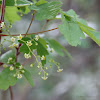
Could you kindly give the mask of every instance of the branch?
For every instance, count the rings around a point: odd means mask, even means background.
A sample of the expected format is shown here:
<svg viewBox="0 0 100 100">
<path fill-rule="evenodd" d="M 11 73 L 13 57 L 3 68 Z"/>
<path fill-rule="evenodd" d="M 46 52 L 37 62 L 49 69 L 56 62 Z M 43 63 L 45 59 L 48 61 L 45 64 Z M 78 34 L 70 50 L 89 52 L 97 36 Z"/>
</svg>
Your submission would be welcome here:
<svg viewBox="0 0 100 100">
<path fill-rule="evenodd" d="M 48 30 L 39 32 L 31 33 L 28 34 L 27 35 L 38 34 L 42 34 L 46 32 L 52 31 L 58 29 L 58 27 Z M 5 34 L 4 34 L 0 34 L 0 36 L 10 36 Z M 10 35 L 13 36 L 19 36 L 20 34 L 18 34 L 16 35 Z M 25 35 L 26 35 L 26 34 L 22 34 L 20 35 Z"/>
<path fill-rule="evenodd" d="M 9 89 L 11 98 L 11 100 L 14 100 L 13 95 L 12 87 L 10 85 Z"/>
<path fill-rule="evenodd" d="M 29 26 L 25 35 L 25 37 L 28 33 L 33 21 L 35 13 L 35 10 L 34 10 L 32 18 Z"/>
</svg>

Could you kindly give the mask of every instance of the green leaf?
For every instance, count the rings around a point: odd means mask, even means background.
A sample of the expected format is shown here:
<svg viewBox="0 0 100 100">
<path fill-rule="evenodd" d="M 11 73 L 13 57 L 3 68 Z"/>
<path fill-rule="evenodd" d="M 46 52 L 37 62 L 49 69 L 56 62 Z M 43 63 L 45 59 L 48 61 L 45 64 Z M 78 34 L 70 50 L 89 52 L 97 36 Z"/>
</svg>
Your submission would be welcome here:
<svg viewBox="0 0 100 100">
<path fill-rule="evenodd" d="M 66 15 L 71 17 L 75 19 L 78 17 L 76 13 L 73 9 L 68 10 L 70 11 L 64 12 L 65 14 Z"/>
<path fill-rule="evenodd" d="M 39 10 L 39 9 L 35 4 L 31 4 L 33 5 L 28 6 L 30 10 Z"/>
<path fill-rule="evenodd" d="M 63 24 L 58 26 L 60 27 L 59 28 L 60 32 L 64 35 L 65 39 L 67 40 L 69 44 L 73 46 L 78 46 L 76 45 L 81 44 L 80 38 L 83 38 L 84 40 L 85 36 L 81 30 L 78 24 L 77 25 L 77 21 L 76 23 L 73 19 L 68 20 L 65 15 L 62 14 L 62 20 Z"/>
<path fill-rule="evenodd" d="M 64 34 L 65 38 L 66 38 L 70 45 L 75 46 L 78 44 L 80 44 L 80 37 L 83 38 L 85 37 L 83 35 L 82 37 L 82 32 L 84 32 L 99 45 L 100 45 L 100 35 L 99 37 L 100 33 L 100 32 L 97 32 L 92 28 L 87 25 L 86 21 L 80 18 L 78 18 L 77 14 L 72 10 L 67 11 L 69 12 L 60 12 L 62 13 L 62 17 L 63 25 L 61 25 L 60 24 L 59 29 L 62 34 Z M 81 32 L 78 31 L 81 30 Z"/>
<path fill-rule="evenodd" d="M 53 48 L 60 56 L 64 56 L 64 52 L 65 52 L 68 57 L 72 58 L 69 52 L 60 44 L 56 40 L 53 40 L 53 39 L 47 39 L 48 42 L 51 48 Z M 63 51 L 64 51 L 64 52 Z"/>
<path fill-rule="evenodd" d="M 39 10 L 37 10 L 36 18 L 34 19 L 39 20 L 52 19 L 56 17 L 57 13 L 60 11 L 61 3 L 62 2 L 58 2 L 54 1 L 55 2 L 51 2 L 43 4 L 39 6 L 38 5 Z"/>
<path fill-rule="evenodd" d="M 40 39 L 38 40 L 45 48 L 49 48 L 47 46 L 47 42 L 42 38 L 38 38 Z"/>
<path fill-rule="evenodd" d="M 38 54 L 41 58 L 44 54 L 44 56 L 49 55 L 48 50 L 47 52 L 47 48 L 43 39 L 41 39 L 42 41 L 42 43 L 38 42 L 41 40 L 38 41 L 37 50 L 37 56 Z M 46 58 L 45 60 L 41 60 L 42 65 L 43 67 L 46 63 Z M 44 43 L 42 46 L 43 41 Z"/>
<path fill-rule="evenodd" d="M 79 22 L 77 22 L 81 28 L 82 27 L 83 27 L 89 30 L 94 31 L 96 31 L 94 29 L 90 27 Z"/>
<path fill-rule="evenodd" d="M 14 6 L 15 3 L 14 0 L 5 0 L 5 6 Z"/>
<path fill-rule="evenodd" d="M 5 90 L 6 90 L 10 87 L 8 86 L 12 86 L 15 85 L 15 84 L 17 80 L 18 79 L 13 76 L 16 72 L 15 70 L 11 71 L 10 72 L 9 67 L 8 67 L 6 68 L 1 72 L 0 73 L 0 89 Z"/>
<path fill-rule="evenodd" d="M 25 69 L 24 68 L 25 72 L 24 74 L 23 72 L 23 74 L 31 86 L 33 87 L 34 85 L 33 79 L 29 71 Z"/>
<path fill-rule="evenodd" d="M 30 52 L 29 49 L 25 43 L 22 43 L 24 44 L 20 47 L 19 51 L 23 53 L 23 54 L 27 53 L 28 54 Z"/>
<path fill-rule="evenodd" d="M 34 4 L 37 3 L 37 0 L 32 0 Z"/>
<path fill-rule="evenodd" d="M 24 14 L 28 14 L 30 12 L 30 8 L 29 10 L 28 6 L 23 6 L 21 7 L 16 7 L 18 8 L 18 12 L 20 12 Z"/>
<path fill-rule="evenodd" d="M 16 61 L 15 60 L 15 50 L 11 50 L 7 52 L 2 55 L 1 54 L 0 61 L 7 64 L 8 60 L 10 57 L 14 59 L 13 60 L 12 62 Z"/>
<path fill-rule="evenodd" d="M 35 5 L 39 6 L 40 5 L 45 3 L 49 3 L 45 0 L 39 0 Z"/>
<path fill-rule="evenodd" d="M 44 56 L 49 54 L 46 48 L 39 42 L 38 41 L 37 50 L 37 54 L 41 56 L 44 55 Z"/>
<path fill-rule="evenodd" d="M 22 18 L 17 14 L 18 10 L 16 7 L 12 6 L 13 7 L 6 7 L 5 10 L 5 19 L 10 22 L 14 23 L 16 21 L 20 20 Z"/>
<path fill-rule="evenodd" d="M 87 29 L 86 27 L 82 26 L 80 26 L 81 30 L 85 32 L 89 37 L 90 35 L 91 40 L 92 38 L 100 47 L 100 32 L 97 32 L 89 30 L 91 28 Z"/>
<path fill-rule="evenodd" d="M 15 6 L 26 6 L 31 4 L 33 3 L 27 0 L 17 0 L 16 3 L 17 5 Z"/>
</svg>

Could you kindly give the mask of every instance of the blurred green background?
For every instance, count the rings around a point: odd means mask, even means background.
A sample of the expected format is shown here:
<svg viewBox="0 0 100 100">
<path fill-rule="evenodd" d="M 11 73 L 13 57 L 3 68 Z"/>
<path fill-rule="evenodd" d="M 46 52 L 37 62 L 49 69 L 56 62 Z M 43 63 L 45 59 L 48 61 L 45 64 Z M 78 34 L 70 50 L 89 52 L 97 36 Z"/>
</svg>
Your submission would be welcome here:
<svg viewBox="0 0 100 100">
<path fill-rule="evenodd" d="M 53 65 L 54 69 L 49 73 L 49 78 L 45 81 L 41 79 L 42 78 L 38 75 L 38 71 L 35 65 L 33 68 L 29 68 L 29 64 L 31 63 L 36 59 L 29 60 L 28 64 L 25 64 L 25 67 L 29 70 L 30 70 L 33 75 L 33 79 L 35 84 L 32 88 L 25 79 L 19 80 L 15 86 L 13 86 L 13 88 L 14 96 L 15 100 L 100 100 L 100 54 L 100 50 L 99 46 L 88 37 L 84 40 L 81 40 L 82 42 L 81 46 L 75 47 L 73 47 L 69 46 L 64 38 L 59 32 L 58 30 L 54 30 L 56 31 L 48 32 L 45 36 L 47 37 L 56 39 L 61 44 L 70 52 L 73 58 L 73 60 L 72 60 L 65 55 L 65 57 L 61 57 L 54 53 L 53 54 L 55 61 L 59 62 L 62 69 L 63 67 L 63 72 L 59 73 L 56 72 L 56 69 Z M 98 31 L 100 31 L 100 0 L 60 0 L 63 2 L 62 9 L 65 11 L 71 9 L 75 10 L 78 15 L 83 18 L 87 20 L 89 26 L 93 27 L 94 28 Z M 23 16 L 21 21 L 19 22 L 15 22 L 11 30 L 12 35 L 13 34 L 18 33 L 25 33 L 30 22 L 32 16 L 31 15 L 32 12 L 27 15 Z M 45 21 L 34 21 L 30 30 L 30 32 L 36 32 L 41 31 L 42 26 L 45 24 Z M 5 91 L 0 90 L 0 100 L 10 100 L 10 97 L 9 90 Z M 45 29 L 49 29 L 57 27 L 57 25 L 61 23 L 58 21 L 52 21 L 47 24 L 49 25 L 45 27 Z M 25 62 L 24 56 L 23 59 L 21 54 L 19 57 L 19 61 L 23 62 L 24 60 Z M 8 45 L 6 42 L 5 46 L 8 51 L 7 45 Z M 4 52 L 6 51 L 2 51 L 2 53 Z M 43 36 L 45 35 L 40 35 Z"/>
</svg>

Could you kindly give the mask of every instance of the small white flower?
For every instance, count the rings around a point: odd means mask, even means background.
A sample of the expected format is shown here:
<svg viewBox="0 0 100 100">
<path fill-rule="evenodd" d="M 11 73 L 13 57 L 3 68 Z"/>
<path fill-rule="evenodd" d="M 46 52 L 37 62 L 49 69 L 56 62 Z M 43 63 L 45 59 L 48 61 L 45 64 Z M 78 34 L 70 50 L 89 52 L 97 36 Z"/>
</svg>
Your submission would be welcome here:
<svg viewBox="0 0 100 100">
<path fill-rule="evenodd" d="M 42 54 L 41 60 L 45 60 L 45 56 L 43 55 Z"/>
<path fill-rule="evenodd" d="M 47 76 L 50 74 L 46 73 Z"/>
<path fill-rule="evenodd" d="M 22 74 L 17 74 L 17 78 L 20 79 L 22 78 Z"/>
<path fill-rule="evenodd" d="M 23 66 L 21 65 L 20 64 L 19 69 L 23 69 Z"/>
<path fill-rule="evenodd" d="M 57 72 L 62 72 L 64 70 L 62 69 L 58 69 Z"/>
<path fill-rule="evenodd" d="M 16 74 L 15 74 L 12 76 L 16 77 Z"/>
<path fill-rule="evenodd" d="M 5 68 L 9 67 L 5 64 L 2 66 Z"/>
<path fill-rule="evenodd" d="M 10 56 L 8 59 L 8 62 L 12 60 L 12 58 Z"/>
<path fill-rule="evenodd" d="M 45 80 L 49 77 L 43 76 L 45 77 L 42 77 L 43 80 Z"/>
<path fill-rule="evenodd" d="M 12 28 L 12 25 L 10 23 L 9 28 Z"/>
<path fill-rule="evenodd" d="M 37 67 L 38 68 L 40 68 L 39 64 Z"/>
<path fill-rule="evenodd" d="M 39 37 L 37 34 L 35 37 L 36 42 L 37 40 L 38 42 Z"/>
<path fill-rule="evenodd" d="M 35 44 L 36 45 L 38 45 L 37 41 Z"/>
<path fill-rule="evenodd" d="M 23 70 L 20 72 L 25 73 L 25 71 Z"/>
<path fill-rule="evenodd" d="M 33 67 L 33 64 L 30 64 L 30 67 Z"/>
<path fill-rule="evenodd" d="M 14 68 L 13 66 L 9 66 L 11 67 L 9 68 L 11 71 L 15 69 Z"/>
<path fill-rule="evenodd" d="M 31 41 L 27 41 L 27 46 L 31 46 L 32 45 Z"/>
<path fill-rule="evenodd" d="M 2 22 L 1 25 L 2 28 L 6 27 L 5 26 L 4 22 Z"/>
<path fill-rule="evenodd" d="M 50 51 L 51 53 L 55 51 L 54 50 L 52 47 Z"/>
<path fill-rule="evenodd" d="M 11 39 L 12 42 L 15 42 L 15 38 L 13 36 Z"/>
<path fill-rule="evenodd" d="M 41 75 L 41 72 L 39 72 L 38 75 Z"/>
<path fill-rule="evenodd" d="M 21 34 L 19 35 L 21 36 L 17 36 L 19 41 L 20 40 L 23 38 Z"/>
<path fill-rule="evenodd" d="M 11 45 L 10 44 L 9 48 L 13 48 L 15 46 Z"/>
<path fill-rule="evenodd" d="M 33 5 L 33 3 L 30 3 L 30 5 Z"/>
<path fill-rule="evenodd" d="M 27 59 L 31 58 L 31 55 L 30 54 L 26 54 L 25 52 L 24 57 Z"/>
<path fill-rule="evenodd" d="M 45 67 L 46 70 L 49 68 Z"/>
<path fill-rule="evenodd" d="M 17 47 L 19 45 L 15 43 L 11 44 L 15 47 Z"/>
</svg>

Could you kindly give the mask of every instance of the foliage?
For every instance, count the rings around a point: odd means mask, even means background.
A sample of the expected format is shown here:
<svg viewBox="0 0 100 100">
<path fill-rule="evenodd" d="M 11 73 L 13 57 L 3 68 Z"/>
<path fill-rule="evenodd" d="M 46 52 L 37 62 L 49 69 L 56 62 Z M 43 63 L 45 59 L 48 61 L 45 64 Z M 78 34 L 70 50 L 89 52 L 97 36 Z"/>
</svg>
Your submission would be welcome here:
<svg viewBox="0 0 100 100">
<path fill-rule="evenodd" d="M 19 54 L 22 53 L 25 58 L 27 59 L 31 59 L 33 55 L 33 58 L 34 56 L 36 60 L 34 63 L 30 64 L 30 67 L 33 67 L 35 64 L 39 70 L 39 75 L 43 75 L 42 78 L 42 79 L 46 80 L 48 77 L 48 71 L 50 70 L 47 70 L 53 63 L 57 68 L 57 72 L 60 72 L 64 69 L 61 69 L 59 63 L 53 60 L 50 55 L 52 55 L 52 54 L 54 51 L 61 56 L 64 56 L 65 54 L 69 57 L 71 58 L 71 56 L 67 50 L 60 44 L 55 40 L 47 38 L 45 38 L 45 39 L 36 34 L 42 33 L 54 30 L 54 29 L 51 29 L 51 30 L 34 33 L 29 34 L 28 32 L 29 30 L 25 33 L 27 34 L 21 34 L 13 35 L 9 34 L 9 28 L 11 28 L 11 23 L 13 23 L 16 21 L 20 21 L 23 15 L 23 14 L 27 14 L 32 11 L 33 13 L 32 12 L 33 19 L 35 16 L 35 20 L 41 21 L 44 20 L 48 21 L 55 20 L 61 20 L 62 22 L 63 23 L 57 27 L 59 28 L 54 28 L 59 30 L 67 41 L 71 46 L 76 46 L 81 44 L 81 39 L 85 39 L 85 34 L 86 34 L 92 39 L 99 45 L 100 45 L 100 32 L 97 32 L 92 28 L 87 25 L 86 21 L 80 18 L 79 17 L 72 9 L 66 12 L 64 11 L 62 11 L 61 7 L 62 3 L 59 1 L 53 1 L 49 2 L 45 0 L 41 0 L 37 1 L 38 0 L 33 0 L 33 2 L 26 0 L 6 0 L 5 3 L 5 7 L 2 8 L 5 9 L 5 16 L 2 15 L 6 21 L 5 22 L 1 22 L 1 26 L 2 32 L 7 30 L 8 34 L 6 34 L 0 33 L 0 37 L 2 38 L 4 36 L 9 36 L 11 37 L 10 40 L 6 38 L 2 40 L 1 44 L 0 45 L 2 49 L 4 42 L 6 42 L 6 41 L 10 43 L 9 48 L 12 50 L 10 50 L 5 53 L 1 55 L 0 60 L 0 64 L 1 62 L 4 68 L 0 73 L 0 89 L 6 90 L 7 89 L 11 86 L 15 85 L 15 84 L 19 78 L 20 79 L 24 76 L 30 84 L 31 86 L 35 86 L 34 85 L 33 79 L 30 72 L 25 68 L 24 67 L 24 62 L 22 65 L 17 59 Z M 61 14 L 61 18 L 59 18 L 55 17 L 59 14 Z M 29 27 L 30 29 L 31 24 L 31 22 Z M 1 4 L 4 2 L 0 2 Z M 51 65 L 50 66 L 46 66 L 49 65 Z M 9 25 L 7 24 L 10 23 Z"/>
</svg>

